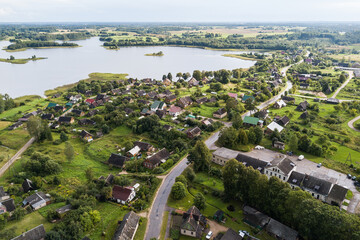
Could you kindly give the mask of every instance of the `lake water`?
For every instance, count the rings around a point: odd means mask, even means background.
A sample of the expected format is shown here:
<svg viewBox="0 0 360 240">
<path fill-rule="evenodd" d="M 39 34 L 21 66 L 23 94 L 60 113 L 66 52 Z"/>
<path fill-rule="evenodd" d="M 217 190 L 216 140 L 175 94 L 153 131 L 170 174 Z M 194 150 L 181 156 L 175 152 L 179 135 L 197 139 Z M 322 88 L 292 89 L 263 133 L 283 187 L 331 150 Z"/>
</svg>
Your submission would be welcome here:
<svg viewBox="0 0 360 240">
<path fill-rule="evenodd" d="M 130 77 L 142 79 L 148 77 L 157 79 L 161 79 L 163 74 L 171 72 L 174 78 L 177 72 L 193 72 L 193 70 L 215 70 L 224 69 L 247 68 L 253 66 L 255 62 L 221 56 L 229 52 L 207 50 L 196 48 L 172 47 L 159 46 L 153 47 L 124 47 L 117 50 L 108 50 L 102 47 L 102 43 L 95 37 L 87 40 L 75 41 L 83 47 L 74 48 L 30 49 L 20 52 L 15 52 L 9 53 L 3 50 L 0 51 L 0 58 L 9 58 L 11 54 L 16 58 L 28 58 L 35 54 L 38 57 L 47 57 L 48 59 L 36 61 L 31 61 L 26 64 L 13 64 L 0 62 L 0 93 L 8 93 L 11 97 L 15 97 L 32 94 L 43 95 L 45 90 L 52 89 L 56 87 L 75 82 L 87 78 L 88 74 L 94 72 L 123 73 L 128 73 Z M 160 50 L 165 54 L 161 57 L 143 56 L 147 53 L 159 52 Z M 8 41 L 0 41 L 0 49 L 6 46 L 10 44 Z"/>
</svg>

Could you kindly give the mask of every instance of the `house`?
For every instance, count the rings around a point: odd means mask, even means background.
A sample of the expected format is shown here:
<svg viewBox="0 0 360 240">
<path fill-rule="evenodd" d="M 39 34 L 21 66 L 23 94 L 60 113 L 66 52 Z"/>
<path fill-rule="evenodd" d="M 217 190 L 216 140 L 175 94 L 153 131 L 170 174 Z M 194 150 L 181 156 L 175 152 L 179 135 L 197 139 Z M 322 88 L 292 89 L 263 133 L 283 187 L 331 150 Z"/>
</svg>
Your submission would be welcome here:
<svg viewBox="0 0 360 240">
<path fill-rule="evenodd" d="M 166 104 L 164 102 L 158 101 L 154 101 L 154 102 L 151 106 L 150 108 L 152 111 L 161 110 L 166 107 Z"/>
<path fill-rule="evenodd" d="M 285 143 L 278 141 L 274 141 L 273 146 L 273 147 L 278 149 L 283 150 L 285 149 Z"/>
<path fill-rule="evenodd" d="M 239 96 L 235 93 L 228 93 L 228 96 L 232 98 L 237 99 L 238 97 Z"/>
<path fill-rule="evenodd" d="M 212 154 L 212 162 L 224 166 L 227 161 L 231 159 L 235 159 L 239 153 L 240 152 L 236 151 L 226 148 L 222 147 L 220 148 L 219 148 L 215 151 Z"/>
<path fill-rule="evenodd" d="M 271 134 L 277 129 L 279 133 L 284 129 L 284 128 L 277 123 L 273 121 L 274 122 L 272 122 L 268 125 L 266 131 L 265 129 L 265 133 L 269 135 Z"/>
<path fill-rule="evenodd" d="M 147 93 L 147 97 L 151 99 L 154 99 L 157 95 L 158 94 L 154 91 L 150 91 L 152 92 Z"/>
<path fill-rule="evenodd" d="M 333 104 L 339 104 L 340 102 L 340 100 L 335 98 L 328 98 L 326 101 L 326 103 Z"/>
<path fill-rule="evenodd" d="M 26 232 L 25 232 L 18 236 L 10 240 L 44 240 L 46 235 L 46 232 L 44 227 L 43 224 L 42 224 L 38 226 Z"/>
<path fill-rule="evenodd" d="M 267 165 L 265 169 L 265 175 L 269 178 L 273 176 L 278 178 L 281 180 L 286 182 L 289 178 L 292 172 L 296 169 L 296 165 L 288 158 L 285 156 L 279 156 L 271 161 L 270 164 Z"/>
<path fill-rule="evenodd" d="M 92 105 L 95 101 L 95 99 L 86 99 L 85 102 L 87 105 Z"/>
<path fill-rule="evenodd" d="M 133 158 L 131 157 L 136 157 L 140 152 L 141 151 L 140 147 L 135 145 L 135 146 L 126 153 L 127 156 Z"/>
<path fill-rule="evenodd" d="M 26 193 L 30 191 L 30 190 L 34 190 L 32 181 L 28 179 L 27 180 L 26 178 L 22 184 L 22 188 L 25 194 Z"/>
<path fill-rule="evenodd" d="M 223 118 L 227 115 L 227 112 L 225 108 L 221 108 L 219 109 L 213 113 L 213 117 L 216 118 L 222 119 Z"/>
<path fill-rule="evenodd" d="M 286 96 L 283 96 L 281 97 L 284 102 L 287 103 L 295 103 L 295 98 Z"/>
<path fill-rule="evenodd" d="M 172 116 L 176 117 L 182 113 L 182 108 L 181 108 L 177 106 L 173 105 L 168 109 L 168 113 Z"/>
<path fill-rule="evenodd" d="M 108 164 L 115 167 L 122 168 L 124 167 L 125 162 L 130 160 L 130 159 L 124 156 L 112 153 L 108 160 L 107 161 Z"/>
<path fill-rule="evenodd" d="M 199 85 L 199 81 L 197 81 L 193 76 L 188 82 L 188 86 L 190 87 L 197 86 Z"/>
<path fill-rule="evenodd" d="M 268 110 L 264 110 L 266 109 L 262 110 L 261 110 L 255 113 L 254 115 L 260 119 L 266 119 L 268 116 Z"/>
<path fill-rule="evenodd" d="M 51 102 L 47 105 L 46 109 L 47 108 L 48 109 L 49 108 L 53 108 L 58 105 L 58 104 Z"/>
<path fill-rule="evenodd" d="M 15 210 L 16 206 L 15 205 L 14 199 L 10 198 L 9 198 L 1 202 L 0 203 L 0 214 L 2 214 L 6 212 L 10 213 Z"/>
<path fill-rule="evenodd" d="M 208 102 L 208 98 L 206 97 L 201 97 L 203 98 L 196 99 L 196 103 L 198 104 L 202 104 Z"/>
<path fill-rule="evenodd" d="M 84 118 L 85 119 L 81 119 L 78 121 L 79 125 L 96 125 L 96 122 L 90 119 Z"/>
<path fill-rule="evenodd" d="M 188 137 L 192 139 L 193 138 L 198 137 L 196 136 L 200 136 L 201 132 L 201 129 L 200 128 L 196 126 L 196 127 L 191 128 L 187 130 L 186 130 L 185 134 L 186 133 Z"/>
<path fill-rule="evenodd" d="M 247 167 L 251 167 L 254 169 L 259 171 L 260 173 L 264 174 L 264 170 L 269 163 L 265 161 L 255 158 L 252 157 L 245 154 L 239 153 L 238 154 L 235 158 L 237 161 L 242 163 Z"/>
<path fill-rule="evenodd" d="M 15 123 L 8 127 L 10 128 L 7 129 L 12 130 L 13 130 L 17 129 L 17 128 L 22 126 L 23 124 L 23 122 L 19 121 Z"/>
<path fill-rule="evenodd" d="M 225 234 L 219 239 L 222 240 L 242 240 L 243 238 L 243 237 L 239 235 L 239 233 L 230 228 L 225 232 Z"/>
<path fill-rule="evenodd" d="M 137 141 L 135 143 L 134 141 L 134 146 L 138 146 L 139 147 L 141 151 L 151 152 L 155 150 L 154 149 L 153 145 L 150 144 L 145 142 Z"/>
<path fill-rule="evenodd" d="M 166 78 L 162 81 L 163 85 L 168 86 L 172 84 L 170 83 L 172 83 L 170 79 Z"/>
<path fill-rule="evenodd" d="M 123 187 L 116 185 L 114 185 L 112 189 L 112 198 L 115 202 L 123 204 L 123 205 L 133 200 L 136 195 L 135 191 L 133 187 Z"/>
<path fill-rule="evenodd" d="M 113 183 L 114 179 L 115 178 L 113 174 L 110 173 L 106 178 L 103 176 L 101 176 L 97 179 L 100 180 L 104 180 L 106 186 L 107 185 L 111 185 Z"/>
<path fill-rule="evenodd" d="M 337 184 L 334 184 L 329 194 L 326 199 L 326 202 L 329 204 L 333 205 L 342 206 L 343 203 L 346 197 L 348 190 L 348 189 L 344 187 Z"/>
<path fill-rule="evenodd" d="M 257 126 L 259 122 L 259 118 L 255 117 L 245 116 L 243 120 L 243 124 L 246 126 Z"/>
<path fill-rule="evenodd" d="M 166 148 L 163 148 L 163 149 L 145 159 L 144 164 L 143 162 L 144 167 L 149 168 L 147 169 L 152 169 L 159 166 L 162 163 L 166 162 L 166 161 L 170 156 L 170 154 Z"/>
<path fill-rule="evenodd" d="M 297 107 L 296 110 L 299 111 L 304 111 L 308 109 L 306 108 L 310 105 L 307 101 L 303 101 L 305 102 L 301 102 Z"/>
<path fill-rule="evenodd" d="M 126 214 L 120 224 L 117 228 L 113 237 L 112 240 L 130 240 L 134 239 L 134 237 L 138 228 L 139 224 L 140 217 L 132 211 L 130 211 L 130 212 Z"/>
<path fill-rule="evenodd" d="M 243 209 L 243 213 L 244 217 L 243 221 L 247 224 L 259 230 L 262 230 L 266 225 L 269 221 L 270 219 L 271 218 L 266 215 L 260 212 L 255 209 L 248 206 L 244 206 Z"/>
<path fill-rule="evenodd" d="M 85 130 L 82 130 L 80 134 L 80 136 L 84 141 L 89 142 L 93 141 L 93 137 L 92 134 L 91 134 Z"/>
<path fill-rule="evenodd" d="M 214 122 L 214 120 L 210 118 L 206 119 L 201 121 L 204 125 L 209 126 L 213 124 Z"/>
<path fill-rule="evenodd" d="M 281 109 L 282 107 L 286 107 L 286 104 L 284 100 L 278 100 L 280 101 L 276 101 L 274 105 L 272 106 L 277 109 Z"/>
<path fill-rule="evenodd" d="M 223 221 L 225 213 L 224 215 L 224 212 L 221 210 L 217 210 L 213 217 L 213 219 L 219 222 Z"/>
<path fill-rule="evenodd" d="M 286 126 L 288 124 L 290 120 L 287 116 L 284 116 L 278 120 L 277 123 L 282 126 Z"/>
<path fill-rule="evenodd" d="M 197 207 L 193 206 L 187 211 L 187 212 L 183 214 L 182 221 L 180 228 L 180 234 L 197 238 L 201 237 L 206 226 L 206 219 L 201 213 Z"/>
<path fill-rule="evenodd" d="M 266 227 L 266 231 L 270 234 L 269 235 L 279 240 L 297 240 L 298 238 L 298 232 L 283 224 L 271 218 Z"/>
<path fill-rule="evenodd" d="M 173 126 L 166 124 L 162 127 L 167 131 L 169 131 L 174 128 Z"/>
<path fill-rule="evenodd" d="M 306 119 L 309 115 L 310 114 L 306 111 L 304 111 L 300 116 L 299 118 L 302 119 Z"/>
<path fill-rule="evenodd" d="M 169 104 L 175 102 L 177 98 L 177 96 L 175 95 L 169 95 L 165 97 L 165 102 Z"/>
<path fill-rule="evenodd" d="M 66 110 L 67 109 L 63 106 L 58 105 L 53 108 L 56 112 L 62 112 Z"/>
<path fill-rule="evenodd" d="M 32 209 L 35 210 L 39 209 L 51 203 L 51 200 L 50 195 L 46 194 L 45 194 L 42 192 L 38 192 L 29 196 L 23 200 L 23 206 L 27 206 L 27 205 L 31 206 Z"/>
<path fill-rule="evenodd" d="M 251 99 L 253 102 L 255 99 L 253 96 L 245 95 L 242 97 L 242 102 L 245 102 L 249 99 Z"/>
<path fill-rule="evenodd" d="M 166 110 L 156 110 L 155 114 L 161 119 L 165 117 L 166 115 Z"/>
<path fill-rule="evenodd" d="M 59 124 L 70 124 L 74 123 L 74 118 L 72 117 L 62 116 L 61 118 L 60 116 L 58 120 Z"/>
<path fill-rule="evenodd" d="M 305 83 L 300 83 L 299 86 L 300 84 L 300 89 L 307 89 L 309 86 L 309 84 Z"/>
<path fill-rule="evenodd" d="M 188 96 L 184 97 L 183 97 L 179 99 L 177 105 L 183 108 L 185 108 L 193 103 L 192 99 Z"/>
<path fill-rule="evenodd" d="M 73 112 L 71 113 L 78 117 L 82 117 L 86 114 L 82 111 L 77 109 L 74 109 L 70 112 Z"/>
<path fill-rule="evenodd" d="M 72 205 L 70 204 L 63 206 L 55 210 L 57 214 L 61 217 L 65 215 L 65 213 L 70 212 L 68 211 L 72 210 Z"/>
<path fill-rule="evenodd" d="M 54 115 L 50 113 L 51 114 L 44 114 L 40 117 L 44 120 L 52 120 L 54 117 Z"/>
<path fill-rule="evenodd" d="M 0 201 L 6 200 L 6 199 L 10 198 L 9 194 L 7 194 L 4 190 L 3 186 L 1 186 L 0 189 Z"/>
</svg>

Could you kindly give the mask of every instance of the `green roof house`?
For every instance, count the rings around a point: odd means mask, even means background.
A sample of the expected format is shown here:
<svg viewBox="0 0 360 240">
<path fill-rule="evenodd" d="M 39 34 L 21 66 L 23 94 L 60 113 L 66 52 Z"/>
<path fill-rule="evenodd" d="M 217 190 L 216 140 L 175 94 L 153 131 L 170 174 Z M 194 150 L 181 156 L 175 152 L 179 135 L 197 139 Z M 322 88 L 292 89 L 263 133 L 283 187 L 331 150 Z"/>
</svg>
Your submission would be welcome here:
<svg viewBox="0 0 360 240">
<path fill-rule="evenodd" d="M 152 107 L 150 107 L 152 111 L 161 110 L 165 107 L 166 107 L 166 104 L 164 102 L 158 101 L 154 101 L 154 103 L 150 106 Z"/>
<path fill-rule="evenodd" d="M 50 102 L 47 107 L 48 108 L 53 108 L 53 107 L 57 106 L 57 104 L 52 102 Z"/>
<path fill-rule="evenodd" d="M 245 116 L 243 120 L 243 124 L 247 126 L 257 126 L 259 122 L 259 118 L 253 117 Z"/>
</svg>

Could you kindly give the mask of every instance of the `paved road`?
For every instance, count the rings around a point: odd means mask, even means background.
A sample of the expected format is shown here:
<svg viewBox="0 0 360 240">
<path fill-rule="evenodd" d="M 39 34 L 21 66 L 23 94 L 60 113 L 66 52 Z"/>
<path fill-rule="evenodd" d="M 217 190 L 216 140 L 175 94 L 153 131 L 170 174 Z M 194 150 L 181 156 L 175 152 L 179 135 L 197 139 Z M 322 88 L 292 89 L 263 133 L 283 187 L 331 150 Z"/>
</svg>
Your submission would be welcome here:
<svg viewBox="0 0 360 240">
<path fill-rule="evenodd" d="M 357 129 L 353 126 L 354 122 L 355 122 L 360 119 L 360 116 L 356 117 L 348 122 L 348 126 L 353 130 L 359 132 L 360 132 L 360 130 Z"/>
<path fill-rule="evenodd" d="M 13 163 L 21 156 L 23 152 L 27 150 L 35 140 L 35 138 L 33 137 L 14 155 L 11 159 L 0 168 L 0 176 L 2 176 Z"/>
<path fill-rule="evenodd" d="M 152 207 L 151 207 L 148 219 L 149 219 L 145 236 L 145 240 L 149 240 L 154 237 L 157 238 L 159 237 L 162 223 L 163 216 L 166 206 L 167 200 L 171 190 L 172 185 L 175 183 L 175 178 L 181 174 L 187 166 L 187 158 L 184 158 L 175 166 L 165 178 L 162 182 L 161 186 L 156 194 Z M 284 91 L 289 91 L 292 87 L 292 83 L 288 80 L 285 90 L 276 96 L 269 100 L 259 105 L 257 109 L 262 109 L 267 107 L 275 102 L 280 99 Z M 209 138 L 204 142 L 210 150 L 214 150 L 218 147 L 214 144 L 218 140 L 220 131 L 217 131 Z M 285 74 L 291 66 L 284 67 L 281 71 Z M 249 110 L 248 112 L 244 113 L 242 116 L 251 115 Z M 231 123 L 226 123 L 226 127 L 231 126 Z M 301 63 L 301 61 L 295 64 Z"/>
<path fill-rule="evenodd" d="M 341 90 L 348 84 L 353 77 L 354 73 L 353 75 L 353 71 L 347 71 L 349 75 L 348 79 L 338 88 L 332 96 L 332 98 L 336 98 L 336 97 Z"/>
</svg>

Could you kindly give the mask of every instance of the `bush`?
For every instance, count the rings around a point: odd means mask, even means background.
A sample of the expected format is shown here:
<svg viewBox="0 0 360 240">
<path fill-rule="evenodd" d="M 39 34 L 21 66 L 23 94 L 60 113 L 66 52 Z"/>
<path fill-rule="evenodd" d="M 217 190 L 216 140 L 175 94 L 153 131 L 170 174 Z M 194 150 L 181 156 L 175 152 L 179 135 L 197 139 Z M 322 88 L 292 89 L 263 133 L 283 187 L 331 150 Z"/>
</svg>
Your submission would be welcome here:
<svg viewBox="0 0 360 240">
<path fill-rule="evenodd" d="M 185 169 L 184 174 L 187 179 L 191 182 L 193 182 L 196 176 L 194 170 L 190 167 L 189 167 Z"/>
<path fill-rule="evenodd" d="M 233 205 L 229 205 L 228 207 L 227 205 L 227 209 L 231 212 L 235 211 L 235 209 Z"/>
<path fill-rule="evenodd" d="M 187 180 L 184 175 L 179 175 L 179 176 L 175 178 L 175 182 L 179 182 L 183 183 L 186 188 L 187 186 Z"/>
<path fill-rule="evenodd" d="M 171 196 L 174 200 L 178 200 L 183 199 L 186 195 L 186 189 L 184 184 L 180 182 L 176 182 L 176 184 L 175 182 L 171 189 Z"/>
<path fill-rule="evenodd" d="M 165 170 L 161 167 L 156 167 L 155 170 L 154 168 L 152 172 L 155 174 L 160 174 L 164 172 Z"/>
</svg>

